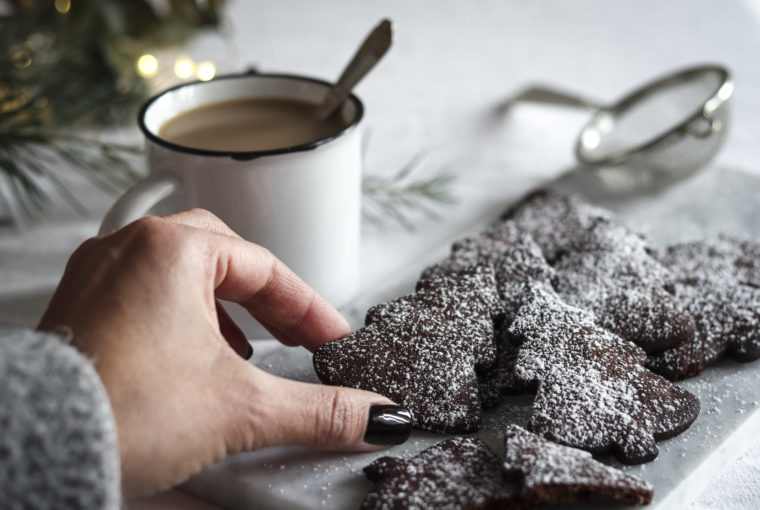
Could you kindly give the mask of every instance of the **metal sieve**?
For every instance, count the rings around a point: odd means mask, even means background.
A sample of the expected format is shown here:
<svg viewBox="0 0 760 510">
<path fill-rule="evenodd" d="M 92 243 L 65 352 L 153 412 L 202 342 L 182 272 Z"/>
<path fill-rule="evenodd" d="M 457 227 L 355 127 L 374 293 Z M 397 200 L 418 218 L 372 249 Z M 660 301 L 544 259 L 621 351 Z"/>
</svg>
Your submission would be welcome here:
<svg viewBox="0 0 760 510">
<path fill-rule="evenodd" d="M 718 65 L 701 65 L 672 72 L 641 85 L 611 105 L 604 105 L 575 94 L 544 87 L 530 87 L 513 100 L 519 100 L 594 108 L 595 112 L 579 134 L 575 147 L 575 154 L 582 167 L 598 173 L 608 186 L 620 190 L 667 183 L 682 178 L 705 166 L 715 155 L 725 139 L 729 120 L 729 103 L 734 87 L 727 69 Z"/>
</svg>

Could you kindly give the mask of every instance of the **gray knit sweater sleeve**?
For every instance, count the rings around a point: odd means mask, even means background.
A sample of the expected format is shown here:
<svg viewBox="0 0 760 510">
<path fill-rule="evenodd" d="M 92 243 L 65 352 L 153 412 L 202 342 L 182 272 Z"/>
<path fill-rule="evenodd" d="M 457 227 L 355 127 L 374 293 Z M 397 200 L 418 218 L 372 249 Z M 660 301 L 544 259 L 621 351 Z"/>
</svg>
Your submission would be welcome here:
<svg viewBox="0 0 760 510">
<path fill-rule="evenodd" d="M 118 445 L 114 420 L 106 392 L 91 362 L 58 336 L 0 324 L 0 506 L 5 509 L 83 509 L 118 508 L 121 502 Z"/>
</svg>

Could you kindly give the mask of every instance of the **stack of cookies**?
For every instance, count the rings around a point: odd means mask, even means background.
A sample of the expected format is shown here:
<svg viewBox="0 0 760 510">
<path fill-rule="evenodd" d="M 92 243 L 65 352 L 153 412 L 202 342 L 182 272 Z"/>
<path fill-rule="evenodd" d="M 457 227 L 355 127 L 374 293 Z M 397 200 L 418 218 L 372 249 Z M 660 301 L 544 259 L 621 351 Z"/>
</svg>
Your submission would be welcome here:
<svg viewBox="0 0 760 510">
<path fill-rule="evenodd" d="M 592 460 L 591 454 L 609 453 L 625 464 L 649 462 L 658 455 L 657 441 L 678 435 L 694 422 L 701 406 L 695 396 L 671 382 L 696 375 L 724 355 L 745 362 L 760 358 L 760 242 L 728 236 L 654 250 L 642 236 L 619 223 L 612 213 L 565 195 L 541 189 L 525 198 L 487 230 L 454 243 L 449 257 L 423 271 L 414 293 L 368 310 L 365 326 L 342 339 L 324 345 L 315 352 L 314 365 L 319 378 L 327 384 L 356 387 L 381 393 L 412 411 L 416 428 L 455 435 L 478 430 L 483 410 L 497 405 L 505 395 L 528 393 L 535 395 L 526 430 L 505 422 L 505 458 L 502 462 L 479 440 L 456 438 L 437 445 L 408 460 L 381 458 L 364 470 L 376 486 L 364 502 L 364 508 L 436 508 L 444 497 L 451 508 L 527 507 L 549 503 L 616 500 L 638 505 L 650 502 L 652 493 L 649 485 Z M 457 480 L 441 479 L 441 463 L 457 474 Z"/>
</svg>

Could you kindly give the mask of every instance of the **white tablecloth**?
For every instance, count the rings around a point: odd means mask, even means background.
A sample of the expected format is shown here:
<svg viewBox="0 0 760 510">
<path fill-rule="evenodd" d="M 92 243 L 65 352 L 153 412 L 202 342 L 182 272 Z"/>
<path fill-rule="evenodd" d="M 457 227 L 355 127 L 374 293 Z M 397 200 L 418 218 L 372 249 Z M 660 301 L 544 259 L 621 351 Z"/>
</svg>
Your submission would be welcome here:
<svg viewBox="0 0 760 510">
<path fill-rule="evenodd" d="M 368 29 L 384 16 L 394 20 L 395 38 L 393 49 L 357 90 L 367 109 L 366 127 L 370 137 L 366 158 L 366 173 L 392 173 L 420 153 L 425 155 L 420 171 L 432 173 L 444 170 L 456 176 L 460 204 L 444 212 L 444 222 L 425 221 L 414 235 L 397 230 L 365 229 L 363 268 L 365 286 L 382 279 L 391 270 L 458 231 L 460 218 L 475 218 L 483 204 L 517 196 L 573 167 L 572 144 L 586 113 L 539 106 L 519 106 L 507 117 L 496 115 L 494 107 L 530 83 L 552 84 L 609 102 L 638 83 L 674 68 L 702 62 L 721 62 L 732 70 L 736 83 L 730 136 L 714 164 L 760 174 L 760 94 L 760 67 L 756 63 L 760 43 L 760 3 L 682 0 L 674 1 L 600 2 L 591 0 L 530 2 L 485 0 L 444 0 L 371 2 L 280 0 L 231 2 L 228 11 L 237 58 L 234 70 L 255 66 L 262 71 L 299 73 L 333 80 Z M 68 254 L 85 238 L 96 233 L 98 221 L 112 198 L 86 192 L 93 213 L 85 218 L 66 211 L 26 231 L 0 230 L 0 319 L 34 326 L 62 273 Z M 760 480 L 760 442 L 737 461 L 732 469 L 718 476 L 691 508 L 698 509 L 760 507 L 755 488 Z M 487 189 L 495 172 L 504 174 L 506 190 Z"/>
</svg>

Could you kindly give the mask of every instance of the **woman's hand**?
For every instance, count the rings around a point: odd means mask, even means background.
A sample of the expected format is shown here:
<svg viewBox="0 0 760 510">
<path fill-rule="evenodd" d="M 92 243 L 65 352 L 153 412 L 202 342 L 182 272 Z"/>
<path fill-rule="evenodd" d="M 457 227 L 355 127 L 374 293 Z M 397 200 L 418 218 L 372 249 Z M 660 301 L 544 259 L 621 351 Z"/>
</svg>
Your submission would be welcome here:
<svg viewBox="0 0 760 510">
<path fill-rule="evenodd" d="M 314 350 L 321 344 L 350 333 L 349 325 L 337 311 L 264 248 L 242 240 L 210 212 L 195 210 L 164 218 L 144 218 L 112 234 L 88 240 L 72 255 L 61 281 L 40 324 L 40 329 L 71 328 L 74 346 L 93 359 L 111 401 L 119 437 L 124 495 L 146 494 L 180 483 L 195 473 L 230 454 L 280 444 L 301 444 L 333 449 L 360 450 L 378 448 L 364 441 L 364 437 L 388 444 L 405 441 L 411 427 L 408 410 L 372 406 L 393 404 L 387 399 L 371 392 L 295 382 L 268 374 L 243 360 L 250 348 L 244 336 L 225 313 L 216 299 L 230 300 L 241 304 L 282 342 Z"/>
</svg>

